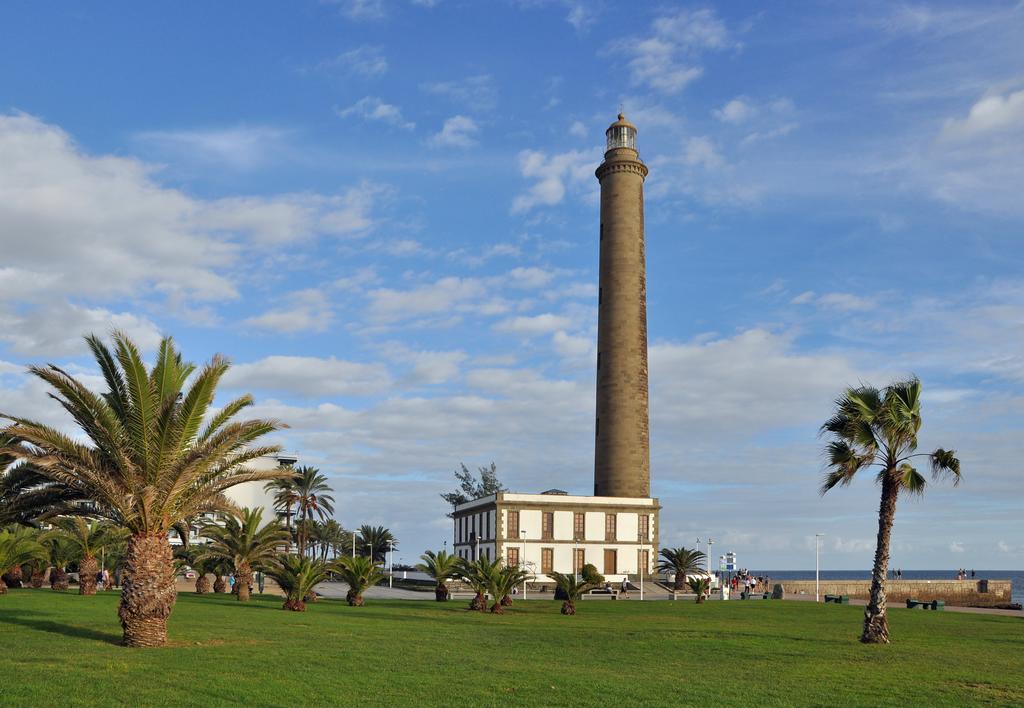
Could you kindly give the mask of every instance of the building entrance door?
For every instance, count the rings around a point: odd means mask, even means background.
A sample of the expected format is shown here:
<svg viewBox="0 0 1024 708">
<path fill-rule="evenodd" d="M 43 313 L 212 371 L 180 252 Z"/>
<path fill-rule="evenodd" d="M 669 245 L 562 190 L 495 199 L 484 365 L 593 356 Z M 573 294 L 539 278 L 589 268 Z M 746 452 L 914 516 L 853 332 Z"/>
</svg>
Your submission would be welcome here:
<svg viewBox="0 0 1024 708">
<path fill-rule="evenodd" d="M 604 575 L 613 575 L 617 574 L 617 551 L 614 549 L 604 549 Z"/>
</svg>

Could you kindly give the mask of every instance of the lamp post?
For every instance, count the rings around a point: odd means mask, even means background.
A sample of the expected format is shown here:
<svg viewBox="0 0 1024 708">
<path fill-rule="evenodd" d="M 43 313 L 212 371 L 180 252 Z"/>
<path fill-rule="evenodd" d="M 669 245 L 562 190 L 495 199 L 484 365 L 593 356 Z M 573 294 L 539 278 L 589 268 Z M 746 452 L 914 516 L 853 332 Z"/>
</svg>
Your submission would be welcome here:
<svg viewBox="0 0 1024 708">
<path fill-rule="evenodd" d="M 640 591 L 640 600 L 644 601 L 644 571 L 646 546 L 641 543 L 638 559 L 638 567 Z"/>
<path fill-rule="evenodd" d="M 527 568 L 526 561 L 526 530 L 520 530 L 520 537 L 522 541 L 522 555 L 521 564 L 525 572 Z M 523 587 L 523 599 L 527 599 L 527 579 L 524 572 Z"/>
<path fill-rule="evenodd" d="M 815 597 L 817 602 L 819 602 L 820 588 L 820 570 L 819 559 L 820 539 L 826 534 L 820 533 L 815 533 L 815 559 L 816 567 L 815 569 L 816 593 Z"/>
<path fill-rule="evenodd" d="M 388 544 L 389 542 L 389 588 L 393 588 L 393 539 L 389 539 Z"/>
</svg>

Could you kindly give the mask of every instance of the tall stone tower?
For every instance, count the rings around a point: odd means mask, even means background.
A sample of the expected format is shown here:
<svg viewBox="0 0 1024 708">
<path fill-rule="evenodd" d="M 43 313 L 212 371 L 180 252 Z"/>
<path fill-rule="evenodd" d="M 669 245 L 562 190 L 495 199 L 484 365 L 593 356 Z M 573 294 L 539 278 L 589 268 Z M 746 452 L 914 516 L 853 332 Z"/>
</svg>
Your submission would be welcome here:
<svg viewBox="0 0 1024 708">
<path fill-rule="evenodd" d="M 640 159 L 636 147 L 636 128 L 619 113 L 618 118 L 606 131 L 607 147 L 603 162 L 595 172 L 601 186 L 599 300 L 595 440 L 595 496 L 650 497 L 649 456 L 648 378 L 644 217 L 643 185 L 649 170 Z"/>
</svg>

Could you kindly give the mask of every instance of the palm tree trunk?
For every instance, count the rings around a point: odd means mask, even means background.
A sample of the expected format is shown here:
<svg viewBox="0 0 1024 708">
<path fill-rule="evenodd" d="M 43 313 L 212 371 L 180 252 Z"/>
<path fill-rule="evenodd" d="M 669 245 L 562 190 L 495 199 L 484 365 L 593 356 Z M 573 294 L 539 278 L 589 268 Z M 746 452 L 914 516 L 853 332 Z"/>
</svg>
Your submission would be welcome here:
<svg viewBox="0 0 1024 708">
<path fill-rule="evenodd" d="M 891 470 L 887 470 L 882 482 L 878 529 L 869 603 L 865 611 L 864 627 L 860 642 L 885 644 L 889 643 L 889 635 L 887 617 L 886 579 L 888 569 L 891 535 L 898 493 L 898 484 Z"/>
<path fill-rule="evenodd" d="M 565 600 L 560 610 L 561 614 L 566 615 L 576 615 L 576 609 L 574 601 L 570 600 Z"/>
<path fill-rule="evenodd" d="M 208 594 L 211 590 L 211 585 L 209 579 L 205 573 L 198 575 L 196 580 L 195 589 L 197 594 Z"/>
<path fill-rule="evenodd" d="M 54 567 L 51 572 L 50 580 L 51 588 L 52 590 L 61 591 L 67 591 L 69 584 L 66 570 L 63 568 Z"/>
<path fill-rule="evenodd" d="M 20 565 L 15 565 L 4 572 L 1 579 L 5 582 L 5 585 L 11 588 L 22 588 L 23 572 Z"/>
<path fill-rule="evenodd" d="M 171 548 L 165 533 L 132 536 L 128 542 L 125 557 L 125 573 L 119 609 L 119 616 L 124 633 L 123 644 L 132 647 L 151 647 L 164 645 L 167 639 L 166 624 L 176 599 Z"/>
<path fill-rule="evenodd" d="M 674 591 L 682 591 L 687 588 L 686 573 L 681 571 L 677 567 L 674 581 L 673 587 Z"/>
<path fill-rule="evenodd" d="M 225 593 L 227 588 L 226 587 L 227 583 L 222 575 L 218 573 L 215 578 L 213 585 L 213 589 L 214 593 L 221 594 Z"/>
<path fill-rule="evenodd" d="M 304 612 L 306 609 L 304 601 L 300 599 L 294 599 L 288 598 L 283 606 L 283 609 L 298 612 Z"/>
<path fill-rule="evenodd" d="M 251 567 L 247 564 L 241 564 L 235 574 L 238 600 L 244 602 L 250 601 L 250 593 L 249 588 L 252 582 L 253 574 Z"/>
<path fill-rule="evenodd" d="M 435 600 L 439 602 L 446 601 L 448 600 L 448 594 L 449 592 L 447 586 L 442 582 L 438 581 L 435 588 Z"/>
<path fill-rule="evenodd" d="M 95 557 L 85 557 L 80 561 L 79 568 L 79 595 L 96 595 L 96 575 L 98 571 L 98 563 Z"/>
<path fill-rule="evenodd" d="M 0 595 L 6 595 L 8 591 L 8 587 L 1 574 L 0 576 Z"/>
<path fill-rule="evenodd" d="M 504 608 L 502 603 L 500 599 L 495 599 L 495 601 L 491 607 L 489 611 L 493 614 L 504 614 Z"/>
<path fill-rule="evenodd" d="M 45 573 L 45 568 L 33 567 L 30 582 L 31 587 L 35 589 L 40 589 L 44 584 L 46 572 Z"/>
</svg>

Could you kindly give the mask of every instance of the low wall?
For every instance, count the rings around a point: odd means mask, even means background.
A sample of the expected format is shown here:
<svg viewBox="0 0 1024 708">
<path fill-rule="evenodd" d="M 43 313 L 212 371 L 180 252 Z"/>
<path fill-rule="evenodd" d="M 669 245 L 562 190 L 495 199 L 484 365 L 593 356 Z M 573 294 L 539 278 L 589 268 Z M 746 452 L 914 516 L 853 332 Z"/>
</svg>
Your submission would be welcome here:
<svg viewBox="0 0 1024 708">
<path fill-rule="evenodd" d="M 925 601 L 942 600 L 949 605 L 987 607 L 1012 602 L 1012 582 L 1008 580 L 976 580 L 886 580 L 886 594 L 890 604 L 903 603 L 908 597 Z M 869 600 L 870 580 L 821 580 L 820 585 L 820 594 L 845 595 L 855 599 Z M 772 584 L 779 583 L 783 585 L 787 597 L 800 594 L 813 596 L 815 592 L 815 580 L 798 580 L 772 579 Z"/>
</svg>

